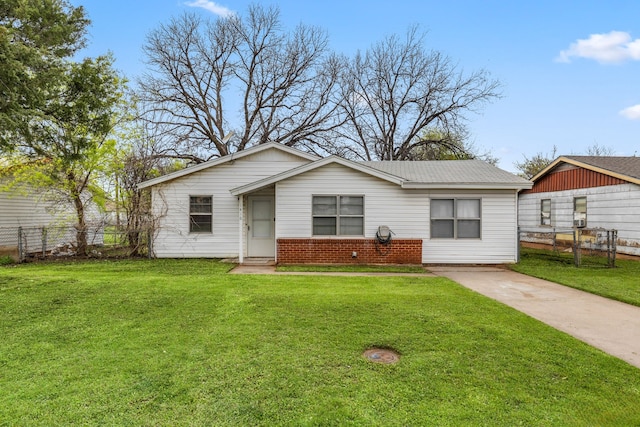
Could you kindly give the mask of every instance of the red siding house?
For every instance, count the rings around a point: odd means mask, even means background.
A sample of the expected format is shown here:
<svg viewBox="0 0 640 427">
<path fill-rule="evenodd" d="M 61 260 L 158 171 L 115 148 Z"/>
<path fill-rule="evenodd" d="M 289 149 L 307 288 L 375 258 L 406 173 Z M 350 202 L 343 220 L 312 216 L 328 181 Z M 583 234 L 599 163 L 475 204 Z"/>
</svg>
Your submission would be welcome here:
<svg viewBox="0 0 640 427">
<path fill-rule="evenodd" d="M 552 162 L 549 166 L 532 178 L 534 184 L 532 188 L 521 192 L 519 199 L 519 226 L 523 231 L 523 241 L 537 241 L 535 235 L 541 235 L 552 230 L 568 230 L 576 227 L 591 230 L 617 230 L 617 252 L 633 255 L 640 255 L 640 157 L 586 156 L 562 156 Z"/>
</svg>

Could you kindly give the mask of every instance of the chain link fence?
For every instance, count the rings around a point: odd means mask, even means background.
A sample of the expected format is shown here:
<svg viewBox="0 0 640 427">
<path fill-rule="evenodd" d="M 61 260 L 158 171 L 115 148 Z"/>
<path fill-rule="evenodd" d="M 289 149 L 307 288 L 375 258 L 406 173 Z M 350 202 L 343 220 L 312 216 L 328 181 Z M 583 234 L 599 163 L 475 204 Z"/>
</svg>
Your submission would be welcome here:
<svg viewBox="0 0 640 427">
<path fill-rule="evenodd" d="M 87 254 L 78 254 L 78 229 L 73 226 L 23 227 L 8 227 L 0 228 L 0 257 L 9 257 L 18 262 L 41 259 L 87 256 L 108 258 L 115 257 L 151 256 L 151 229 L 131 230 L 124 226 L 116 226 L 105 224 L 93 224 L 88 227 L 86 232 Z"/>
<path fill-rule="evenodd" d="M 552 228 L 546 231 L 518 229 L 519 246 L 536 247 L 550 250 L 559 261 L 566 262 L 568 255 L 572 255 L 573 264 L 579 267 L 602 267 L 615 268 L 617 249 L 617 230 L 596 228 L 598 229 L 576 228 L 566 229 Z"/>
</svg>

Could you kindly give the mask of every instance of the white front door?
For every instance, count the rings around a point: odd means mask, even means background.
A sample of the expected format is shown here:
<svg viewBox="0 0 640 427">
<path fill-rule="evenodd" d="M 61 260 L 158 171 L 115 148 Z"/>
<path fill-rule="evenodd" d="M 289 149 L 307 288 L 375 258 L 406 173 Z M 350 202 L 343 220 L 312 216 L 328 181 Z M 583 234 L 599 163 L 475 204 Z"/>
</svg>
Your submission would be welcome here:
<svg viewBox="0 0 640 427">
<path fill-rule="evenodd" d="M 247 253 L 249 257 L 275 257 L 275 201 L 273 196 L 248 196 L 248 219 L 247 242 Z"/>
</svg>

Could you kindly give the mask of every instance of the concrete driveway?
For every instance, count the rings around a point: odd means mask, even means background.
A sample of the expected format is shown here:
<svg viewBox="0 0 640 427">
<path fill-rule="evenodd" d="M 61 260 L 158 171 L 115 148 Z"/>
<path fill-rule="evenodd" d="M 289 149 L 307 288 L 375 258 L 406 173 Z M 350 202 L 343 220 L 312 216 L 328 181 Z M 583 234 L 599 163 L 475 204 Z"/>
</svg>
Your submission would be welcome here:
<svg viewBox="0 0 640 427">
<path fill-rule="evenodd" d="M 428 267 L 432 273 L 448 278 L 472 290 L 510 306 L 557 329 L 565 332 L 607 353 L 617 357 L 640 369 L 640 307 L 632 306 L 543 280 L 530 277 L 522 274 L 499 268 L 485 267 L 465 267 Z"/>
</svg>

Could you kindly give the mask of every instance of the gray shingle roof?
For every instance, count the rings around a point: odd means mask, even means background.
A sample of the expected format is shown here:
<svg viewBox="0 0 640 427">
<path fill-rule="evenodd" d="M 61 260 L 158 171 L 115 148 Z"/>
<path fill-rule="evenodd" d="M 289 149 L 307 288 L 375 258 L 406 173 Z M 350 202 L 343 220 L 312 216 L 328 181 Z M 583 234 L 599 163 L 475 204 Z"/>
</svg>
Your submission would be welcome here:
<svg viewBox="0 0 640 427">
<path fill-rule="evenodd" d="M 445 161 L 369 161 L 360 163 L 373 168 L 400 177 L 415 183 L 436 184 L 434 183 L 453 184 L 527 184 L 531 182 L 480 160 L 447 160 Z"/>
<path fill-rule="evenodd" d="M 602 156 L 562 156 L 566 158 L 612 172 L 619 174 L 624 175 L 638 179 L 640 179 L 640 157 Z"/>
</svg>

